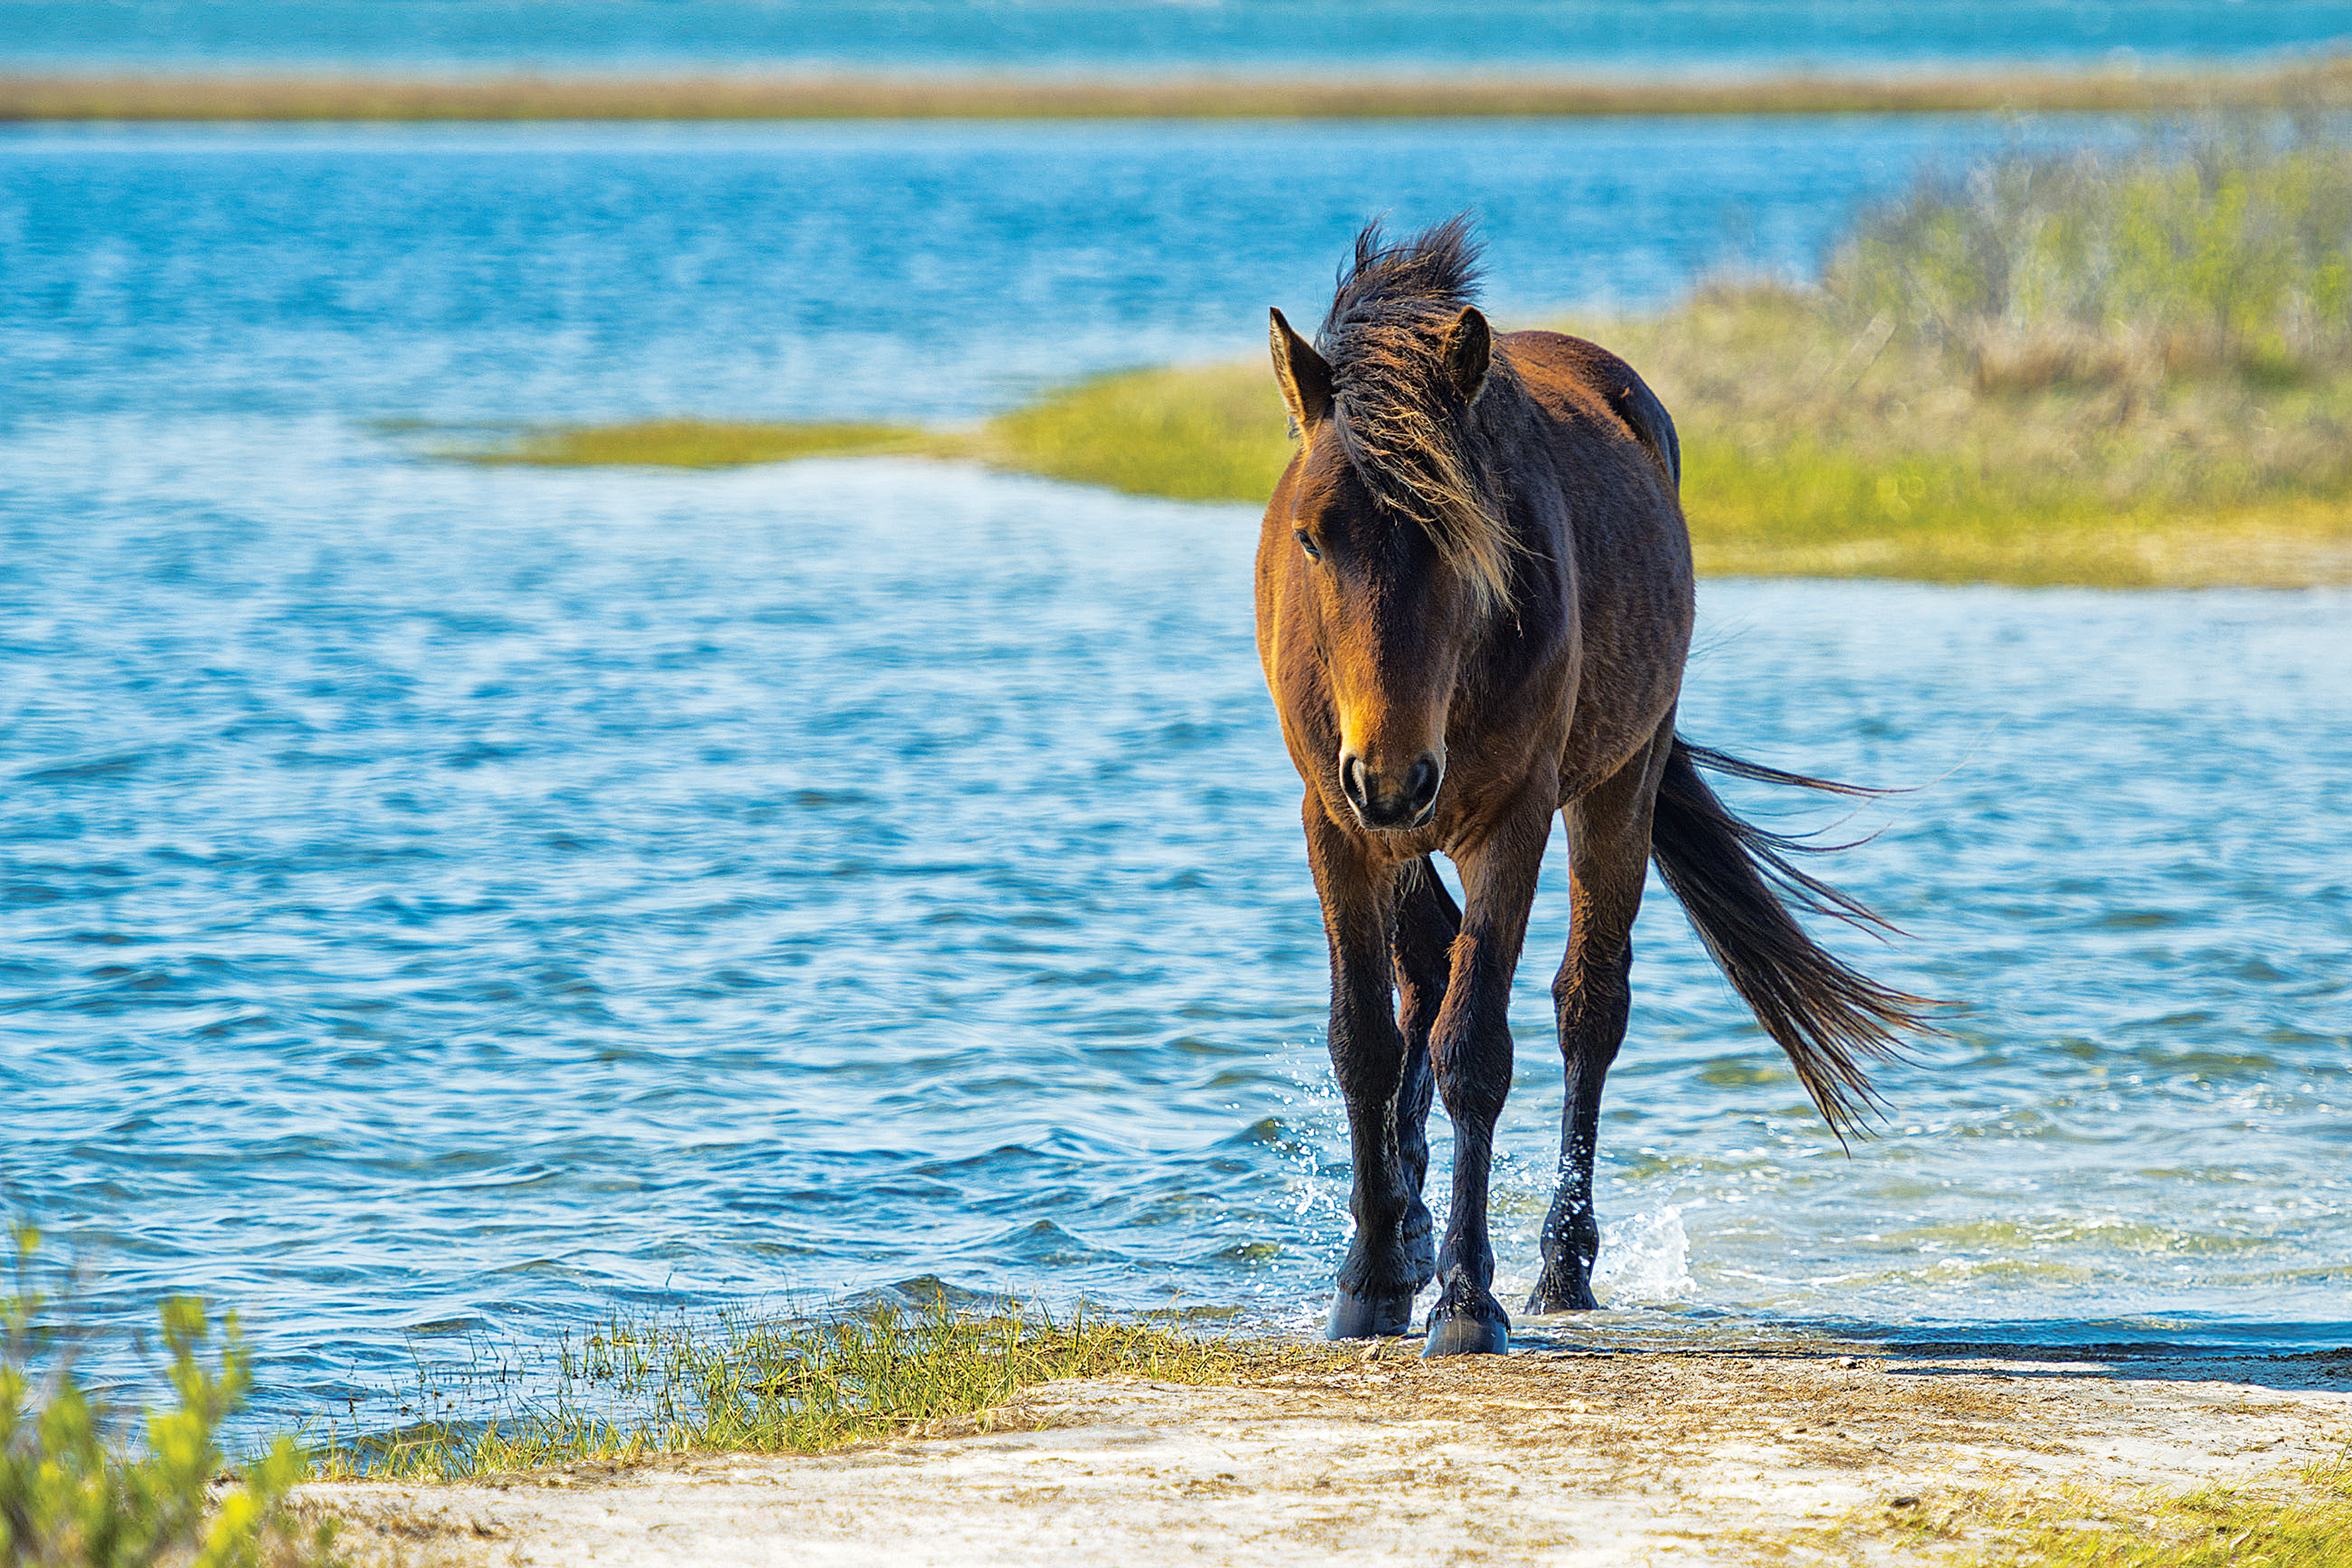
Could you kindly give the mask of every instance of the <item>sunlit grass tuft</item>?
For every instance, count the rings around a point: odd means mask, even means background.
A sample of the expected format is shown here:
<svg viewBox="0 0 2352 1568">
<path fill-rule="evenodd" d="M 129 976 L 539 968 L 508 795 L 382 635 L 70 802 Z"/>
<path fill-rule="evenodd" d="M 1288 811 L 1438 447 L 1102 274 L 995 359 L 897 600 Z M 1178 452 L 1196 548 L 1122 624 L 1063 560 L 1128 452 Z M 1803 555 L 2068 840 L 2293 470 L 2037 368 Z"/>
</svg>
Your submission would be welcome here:
<svg viewBox="0 0 2352 1568">
<path fill-rule="evenodd" d="M 1264 502 L 1292 452 L 1281 399 L 1265 366 L 1246 364 L 1128 372 L 1079 383 L 989 422 L 983 453 L 1002 468 L 1124 491 L 1195 500 Z"/>
<path fill-rule="evenodd" d="M 605 426 L 547 426 L 489 444 L 437 449 L 436 455 L 482 465 L 729 467 L 820 457 L 905 456 L 979 459 L 994 467 L 1135 493 L 1201 500 L 1263 500 L 1288 458 L 1286 416 L 1269 378 L 1253 366 L 1217 366 L 1120 372 L 1061 388 L 967 433 L 877 424 L 724 421 L 671 418 Z"/>
<path fill-rule="evenodd" d="M 441 449 L 436 455 L 476 464 L 562 467 L 631 465 L 699 468 L 724 468 L 825 456 L 961 455 L 956 437 L 915 427 L 869 423 L 770 423 L 668 418 L 613 425 L 543 427 L 500 444 Z"/>
<path fill-rule="evenodd" d="M 1318 1349 L 1193 1336 L 1173 1327 L 1077 1316 L 1064 1323 L 1021 1312 L 962 1313 L 942 1304 L 920 1313 L 891 1309 L 835 1320 L 767 1321 L 731 1317 L 713 1323 L 616 1318 L 579 1342 L 562 1342 L 548 1386 L 529 1395 L 494 1396 L 485 1411 L 463 1373 L 422 1373 L 414 1407 L 426 1417 L 400 1430 L 350 1436 L 330 1432 L 314 1463 L 319 1477 L 446 1480 L 583 1461 L 631 1461 L 683 1452 L 811 1453 L 971 1416 L 983 1427 L 1021 1418 L 1002 1409 L 1026 1389 L 1064 1378 L 1124 1376 L 1188 1384 L 1231 1383 L 1245 1373 L 1324 1356 Z"/>
</svg>

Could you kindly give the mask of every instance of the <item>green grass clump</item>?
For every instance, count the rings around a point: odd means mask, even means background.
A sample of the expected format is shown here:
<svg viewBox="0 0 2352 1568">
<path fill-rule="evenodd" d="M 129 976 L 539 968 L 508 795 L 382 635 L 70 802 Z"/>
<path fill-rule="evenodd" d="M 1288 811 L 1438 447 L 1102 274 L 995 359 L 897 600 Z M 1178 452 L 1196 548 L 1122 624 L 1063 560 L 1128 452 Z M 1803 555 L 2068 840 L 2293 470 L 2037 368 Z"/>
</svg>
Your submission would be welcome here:
<svg viewBox="0 0 2352 1568">
<path fill-rule="evenodd" d="M 991 420 L 974 434 L 873 424 L 749 422 L 671 418 L 607 426 L 543 426 L 499 444 L 441 450 L 435 455 L 482 465 L 729 467 L 824 456 L 898 456 L 977 459 L 996 468 L 1137 493 L 1199 500 L 1264 500 L 1288 458 L 1286 419 L 1270 377 L 1258 366 L 1218 366 L 1123 372 L 1077 383 Z"/>
<path fill-rule="evenodd" d="M 233 1317 L 226 1322 L 216 1364 L 204 1359 L 210 1329 L 202 1304 L 187 1297 L 167 1300 L 158 1314 L 176 1407 L 147 1413 L 135 1438 L 80 1383 L 75 1372 L 77 1339 L 54 1321 L 61 1303 L 34 1282 L 38 1233 L 22 1225 L 15 1230 L 16 1291 L 0 1302 L 0 1561 L 26 1568 L 122 1568 L 167 1562 L 202 1568 L 284 1568 L 331 1560 L 331 1525 L 303 1536 L 285 1509 L 286 1493 L 305 1472 L 306 1458 L 289 1437 L 245 1468 L 242 1482 L 214 1497 L 209 1489 L 226 1462 L 217 1440 L 220 1423 L 244 1402 L 251 1372 Z"/>
<path fill-rule="evenodd" d="M 329 1441 L 317 1463 L 322 1477 L 445 1480 L 586 1460 L 632 1461 L 675 1452 L 811 1453 L 971 1415 L 986 1426 L 995 1412 L 1028 1387 L 1067 1377 L 1133 1376 L 1194 1384 L 1230 1382 L 1248 1370 L 1312 1353 L 1187 1335 L 1172 1328 L 1077 1317 L 1066 1324 L 1023 1314 L 961 1314 L 943 1304 L 921 1314 L 892 1310 L 837 1321 L 694 1322 L 614 1320 L 576 1345 L 562 1345 L 549 1392 L 527 1400 L 497 1400 L 492 1410 L 433 1416 L 396 1432 Z M 424 1373 L 415 1409 L 456 1412 L 472 1404 L 464 1374 Z"/>
<path fill-rule="evenodd" d="M 446 450 L 438 455 L 478 464 L 564 467 L 618 465 L 721 468 L 824 456 L 867 456 L 895 454 L 952 455 L 953 438 L 913 427 L 867 423 L 761 423 L 670 418 L 607 426 L 554 426 L 534 430 L 503 445 Z"/>
<path fill-rule="evenodd" d="M 1292 448 L 1280 396 L 1265 366 L 1247 364 L 1127 372 L 1082 382 L 989 422 L 982 451 L 995 466 L 1132 493 L 1199 500 L 1264 502 L 1288 460 Z"/>
</svg>

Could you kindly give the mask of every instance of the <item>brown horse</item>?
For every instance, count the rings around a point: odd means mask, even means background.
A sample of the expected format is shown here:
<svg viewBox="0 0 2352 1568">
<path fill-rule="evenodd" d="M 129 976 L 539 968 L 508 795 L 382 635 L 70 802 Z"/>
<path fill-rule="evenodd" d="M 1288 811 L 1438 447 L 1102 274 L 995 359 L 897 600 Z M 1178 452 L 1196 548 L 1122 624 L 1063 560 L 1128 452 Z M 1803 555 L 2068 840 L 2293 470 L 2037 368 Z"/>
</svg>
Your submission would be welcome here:
<svg viewBox="0 0 2352 1568">
<path fill-rule="evenodd" d="M 1824 1117 L 1842 1129 L 1870 1098 L 1863 1058 L 1889 1055 L 1925 1004 L 1867 980 L 1812 942 L 1788 903 L 1864 923 L 1875 917 L 1790 862 L 1793 844 L 1730 815 L 1698 775 L 1698 765 L 1779 783 L 1845 790 L 1690 746 L 1674 730 L 1693 616 L 1692 555 L 1678 499 L 1679 440 L 1665 409 L 1626 363 L 1586 341 L 1540 331 L 1495 336 L 1472 303 L 1476 249 L 1460 217 L 1398 245 L 1366 228 L 1313 347 L 1272 312 L 1273 363 L 1300 444 L 1268 503 L 1256 564 L 1257 644 L 1290 754 L 1306 784 L 1303 824 L 1331 953 L 1330 1053 L 1349 1118 L 1356 1233 L 1338 1278 L 1328 1333 L 1345 1339 L 1407 1332 L 1416 1290 L 1437 1278 L 1424 1354 L 1505 1352 L 1509 1319 L 1496 1300 L 1486 1218 L 1492 1134 L 1511 1079 L 1507 1006 L 1553 812 L 1566 817 L 1572 934 L 1553 989 L 1568 1082 L 1558 1191 L 1545 1225 L 1532 1312 L 1595 1307 L 1590 1278 L 1600 1239 L 1590 1191 L 1601 1086 L 1627 1028 L 1632 928 L 1651 858 L 1734 985 L 1785 1050 Z M 1432 1090 L 1441 1095 L 1457 1132 L 1449 1223 L 1440 1247 L 1423 1196 Z M 1457 910 L 1428 858 L 1442 850 L 1458 866 L 1466 906 Z"/>
</svg>

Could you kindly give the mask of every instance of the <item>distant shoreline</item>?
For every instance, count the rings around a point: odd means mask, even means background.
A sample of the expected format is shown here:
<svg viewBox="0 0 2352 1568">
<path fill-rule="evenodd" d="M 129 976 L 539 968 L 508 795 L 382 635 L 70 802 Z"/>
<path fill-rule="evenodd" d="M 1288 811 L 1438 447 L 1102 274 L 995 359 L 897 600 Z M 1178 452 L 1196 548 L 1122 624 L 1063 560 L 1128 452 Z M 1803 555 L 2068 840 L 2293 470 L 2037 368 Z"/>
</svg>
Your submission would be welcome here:
<svg viewBox="0 0 2352 1568">
<path fill-rule="evenodd" d="M 1201 78 L 1123 79 L 816 75 L 394 77 L 302 74 L 0 74 L 0 121 L 349 121 L 1239 119 L 1313 120 L 2072 111 L 2147 112 L 2204 108 L 2352 107 L 2352 55 L 2334 54 L 2285 63 L 2205 69 L 2003 70 L 1908 75 L 1796 74 L 1757 78 L 1634 80 L 1557 76 L 1333 79 Z"/>
</svg>

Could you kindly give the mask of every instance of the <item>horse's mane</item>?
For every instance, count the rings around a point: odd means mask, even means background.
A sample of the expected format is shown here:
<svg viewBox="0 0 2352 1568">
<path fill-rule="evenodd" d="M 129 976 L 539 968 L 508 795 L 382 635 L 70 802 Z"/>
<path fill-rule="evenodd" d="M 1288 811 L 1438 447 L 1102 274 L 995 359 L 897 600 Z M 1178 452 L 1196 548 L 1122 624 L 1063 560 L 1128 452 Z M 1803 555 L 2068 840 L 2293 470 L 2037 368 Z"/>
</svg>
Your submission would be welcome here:
<svg viewBox="0 0 2352 1568">
<path fill-rule="evenodd" d="M 1377 220 L 1358 234 L 1351 266 L 1342 273 L 1316 345 L 1332 369 L 1335 397 L 1331 423 L 1348 458 L 1380 502 L 1423 526 L 1444 558 L 1466 579 L 1483 605 L 1508 605 L 1514 539 L 1470 446 L 1469 407 L 1443 362 L 1447 331 L 1473 300 L 1479 274 L 1479 247 L 1465 216 L 1456 216 L 1409 239 L 1388 243 Z M 1489 382 L 1511 374 L 1498 356 L 1490 366 Z"/>
</svg>

